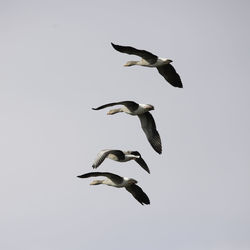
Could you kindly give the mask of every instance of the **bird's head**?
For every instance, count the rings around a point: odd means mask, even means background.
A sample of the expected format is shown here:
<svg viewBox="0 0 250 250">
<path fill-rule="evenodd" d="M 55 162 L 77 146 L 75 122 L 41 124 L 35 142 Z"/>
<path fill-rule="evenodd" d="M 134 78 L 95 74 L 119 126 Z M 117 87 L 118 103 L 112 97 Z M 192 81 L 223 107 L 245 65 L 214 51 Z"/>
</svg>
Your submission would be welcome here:
<svg viewBox="0 0 250 250">
<path fill-rule="evenodd" d="M 136 180 L 132 178 L 131 177 L 128 181 L 128 185 L 130 185 L 137 184 L 137 180 Z"/>
<path fill-rule="evenodd" d="M 149 111 L 152 110 L 154 110 L 154 106 L 150 104 L 142 104 L 143 108 L 144 108 Z"/>
<path fill-rule="evenodd" d="M 174 62 L 170 59 L 165 59 L 165 64 L 168 64 Z"/>
</svg>

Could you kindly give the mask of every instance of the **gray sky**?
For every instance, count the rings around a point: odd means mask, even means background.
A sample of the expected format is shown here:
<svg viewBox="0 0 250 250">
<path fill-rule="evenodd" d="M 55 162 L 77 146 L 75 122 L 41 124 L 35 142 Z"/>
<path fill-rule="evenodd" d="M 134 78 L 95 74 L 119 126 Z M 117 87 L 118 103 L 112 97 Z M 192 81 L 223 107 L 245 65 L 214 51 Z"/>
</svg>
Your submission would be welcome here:
<svg viewBox="0 0 250 250">
<path fill-rule="evenodd" d="M 250 165 L 250 153 L 249 72 L 250 66 L 249 1 L 169 1 L 77 1 L 0 1 L 0 145 L 1 157 L 0 194 L 1 198 L 0 229 L 0 248 L 7 250 L 69 250 L 125 249 L 218 250 L 250 250 Z M 99 149 L 112 148 L 140 151 L 152 171 L 150 176 L 133 162 L 120 164 L 109 160 L 105 161 L 99 170 L 112 172 L 137 179 L 140 185 L 150 198 L 151 206 L 141 206 L 127 191 L 104 186 L 88 186 L 91 180 L 77 179 L 77 175 L 92 171 L 91 165 Z M 153 104 L 156 110 L 152 112 L 162 139 L 164 153 L 160 156 L 152 150 L 141 129 L 138 118 L 122 114 L 107 117 L 106 110 L 93 112 L 90 108 L 107 102 L 129 100 Z M 123 68 L 123 63 L 136 57 L 119 53 L 110 46 L 110 42 L 148 50 L 157 55 L 171 59 L 183 82 L 184 89 L 173 88 L 153 69 L 138 67 Z"/>
</svg>

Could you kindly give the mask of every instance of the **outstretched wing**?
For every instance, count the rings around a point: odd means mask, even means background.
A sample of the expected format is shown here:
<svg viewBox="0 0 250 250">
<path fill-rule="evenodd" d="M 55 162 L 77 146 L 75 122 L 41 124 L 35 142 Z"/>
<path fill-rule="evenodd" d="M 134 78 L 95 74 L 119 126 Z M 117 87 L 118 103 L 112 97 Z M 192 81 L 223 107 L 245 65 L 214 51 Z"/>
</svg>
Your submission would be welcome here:
<svg viewBox="0 0 250 250">
<path fill-rule="evenodd" d="M 126 46 L 116 45 L 112 43 L 111 44 L 114 49 L 122 53 L 137 55 L 137 56 L 141 57 L 147 61 L 152 64 L 156 63 L 158 57 L 150 52 L 149 52 L 145 50 L 140 50 L 130 46 Z"/>
<path fill-rule="evenodd" d="M 149 173 L 150 173 L 149 167 L 147 165 L 143 158 L 140 157 L 140 158 L 135 159 L 135 160 L 143 169 Z"/>
<path fill-rule="evenodd" d="M 96 108 L 92 108 L 93 110 L 97 110 L 104 109 L 104 108 L 116 105 L 118 105 L 118 103 L 116 102 L 112 103 L 105 104 Z"/>
<path fill-rule="evenodd" d="M 93 168 L 97 168 L 106 158 L 109 154 L 113 154 L 120 158 L 120 157 L 124 156 L 124 153 L 120 150 L 103 150 L 99 152 L 92 166 Z"/>
<path fill-rule="evenodd" d="M 149 173 L 150 173 L 150 172 L 149 168 L 144 160 L 141 156 L 141 154 L 137 151 L 129 151 L 130 154 L 137 156 L 141 157 L 140 158 L 136 158 L 135 160 L 143 169 Z"/>
<path fill-rule="evenodd" d="M 181 88 L 183 87 L 181 79 L 179 75 L 176 71 L 174 67 L 170 64 L 165 64 L 165 65 L 158 67 L 157 68 L 158 72 L 169 82 L 172 86 Z"/>
<path fill-rule="evenodd" d="M 117 102 L 105 104 L 96 108 L 92 108 L 93 110 L 97 110 L 104 109 L 104 108 L 116 105 L 123 105 L 127 107 L 130 111 L 132 111 L 136 110 L 139 106 L 139 104 L 135 102 L 131 101 L 120 101 L 122 102 Z"/>
<path fill-rule="evenodd" d="M 100 176 L 104 176 L 108 178 L 112 181 L 117 184 L 119 184 L 123 183 L 123 178 L 121 176 L 108 172 L 89 172 L 91 173 L 87 173 L 82 175 L 80 175 L 76 177 L 83 178 L 96 177 Z"/>
<path fill-rule="evenodd" d="M 147 138 L 151 145 L 157 153 L 161 154 L 162 152 L 162 148 L 160 136 L 156 128 L 155 122 L 152 115 L 148 112 L 143 113 L 145 114 L 138 115 L 139 118 L 141 123 L 141 126 Z"/>
<path fill-rule="evenodd" d="M 148 197 L 138 185 L 134 184 L 132 185 L 131 185 L 127 187 L 126 188 L 127 191 L 131 193 L 136 200 L 143 205 L 146 204 L 150 204 L 150 201 Z"/>
</svg>

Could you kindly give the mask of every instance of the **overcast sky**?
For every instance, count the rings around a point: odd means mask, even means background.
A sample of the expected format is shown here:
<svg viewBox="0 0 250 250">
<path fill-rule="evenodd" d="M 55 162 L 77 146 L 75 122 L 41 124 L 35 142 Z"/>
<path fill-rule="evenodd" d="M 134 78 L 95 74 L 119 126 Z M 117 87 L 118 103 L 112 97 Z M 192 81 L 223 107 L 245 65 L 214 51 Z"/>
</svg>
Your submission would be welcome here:
<svg viewBox="0 0 250 250">
<path fill-rule="evenodd" d="M 50 0 L 26 1 L 0 1 L 0 164 L 1 168 L 0 183 L 0 248 L 6 250 L 93 250 L 158 249 L 181 250 L 250 250 L 250 145 L 249 78 L 250 62 L 249 1 L 200 1 L 196 0 L 126 1 L 109 0 L 105 1 Z M 106 148 L 140 151 L 151 170 L 150 176 L 134 162 L 118 163 L 107 159 L 98 170 L 114 172 L 122 176 L 135 178 L 150 198 L 151 206 L 141 206 L 126 190 L 103 186 L 90 186 L 91 179 L 77 179 L 77 175 L 92 171 L 91 166 L 98 152 Z M 139 119 L 122 113 L 111 116 L 106 115 L 108 109 L 94 112 L 91 108 L 110 102 L 132 100 L 141 103 L 150 103 L 156 107 L 152 112 L 162 139 L 163 152 L 160 156 L 152 149 L 140 127 Z M 159 56 L 171 59 L 183 82 L 184 89 L 173 88 L 155 69 L 139 67 L 123 67 L 124 62 L 138 58 L 117 52 L 111 47 L 110 42 L 148 50 Z"/>
</svg>

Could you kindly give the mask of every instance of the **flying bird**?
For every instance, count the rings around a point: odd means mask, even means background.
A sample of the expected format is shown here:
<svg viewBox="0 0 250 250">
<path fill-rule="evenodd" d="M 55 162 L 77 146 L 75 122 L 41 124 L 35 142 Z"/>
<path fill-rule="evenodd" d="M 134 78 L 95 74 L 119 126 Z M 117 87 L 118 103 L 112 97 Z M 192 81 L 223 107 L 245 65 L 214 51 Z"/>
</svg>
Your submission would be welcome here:
<svg viewBox="0 0 250 250">
<path fill-rule="evenodd" d="M 123 101 L 119 102 L 109 103 L 96 108 L 92 108 L 93 110 L 97 110 L 104 109 L 104 108 L 116 105 L 123 105 L 123 107 L 117 109 L 113 109 L 111 110 L 106 114 L 111 115 L 112 115 L 119 112 L 124 112 L 131 115 L 136 115 L 140 118 L 141 126 L 149 142 L 155 151 L 160 154 L 162 153 L 162 148 L 160 136 L 156 128 L 156 125 L 153 117 L 149 111 L 154 110 L 154 106 L 153 106 L 149 104 L 139 104 L 135 102 L 131 101 Z"/>
<path fill-rule="evenodd" d="M 120 188 L 124 187 L 127 191 L 131 193 L 136 200 L 143 205 L 146 204 L 150 204 L 150 201 L 148 197 L 138 185 L 136 180 L 131 178 L 123 177 L 120 176 L 112 173 L 106 172 L 92 172 L 81 175 L 80 175 L 76 177 L 83 178 L 96 177 L 100 176 L 104 176 L 107 178 L 103 180 L 95 180 L 89 184 L 91 185 L 95 185 L 104 184 L 106 185 L 115 187 Z"/>
<path fill-rule="evenodd" d="M 119 150 L 105 149 L 106 150 L 101 150 L 98 154 L 92 166 L 94 168 L 96 168 L 100 166 L 103 161 L 107 158 L 117 161 L 122 162 L 126 162 L 131 160 L 135 160 L 143 169 L 149 173 L 150 173 L 150 171 L 146 163 L 141 156 L 141 154 L 137 151 L 123 151 Z"/>
<path fill-rule="evenodd" d="M 141 61 L 129 61 L 123 66 L 129 66 L 138 65 L 148 67 L 156 67 L 158 71 L 165 79 L 167 81 L 173 86 L 176 87 L 181 88 L 183 87 L 181 79 L 179 75 L 171 64 L 172 60 L 164 58 L 161 58 L 145 50 L 140 50 L 133 47 L 127 46 L 122 46 L 111 43 L 114 49 L 122 53 L 130 54 L 138 56 L 142 58 Z"/>
</svg>

